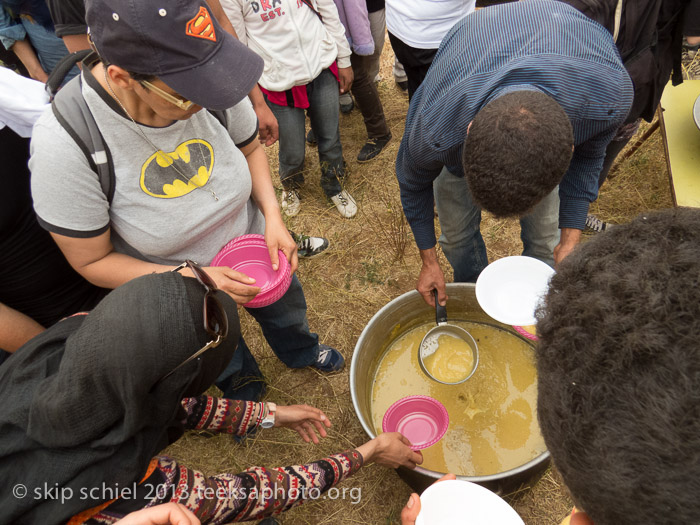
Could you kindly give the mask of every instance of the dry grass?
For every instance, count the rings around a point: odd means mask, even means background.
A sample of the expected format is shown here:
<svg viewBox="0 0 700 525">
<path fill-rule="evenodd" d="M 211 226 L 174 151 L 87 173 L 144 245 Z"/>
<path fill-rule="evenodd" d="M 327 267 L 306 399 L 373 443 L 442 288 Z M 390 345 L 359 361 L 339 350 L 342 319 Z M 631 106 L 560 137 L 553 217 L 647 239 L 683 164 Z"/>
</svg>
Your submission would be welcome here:
<svg viewBox="0 0 700 525">
<path fill-rule="evenodd" d="M 342 219 L 325 199 L 318 183 L 319 173 L 316 149 L 307 148 L 307 177 L 300 214 L 287 222 L 294 231 L 330 238 L 331 248 L 316 259 L 302 260 L 298 272 L 306 294 L 310 326 L 323 341 L 339 349 L 349 363 L 357 339 L 372 315 L 390 300 L 414 287 L 420 264 L 417 251 L 401 210 L 393 164 L 402 135 L 408 97 L 394 86 L 391 71 L 392 56 L 388 44 L 384 52 L 379 90 L 394 138 L 382 155 L 371 163 L 360 165 L 354 160 L 367 135 L 358 110 L 341 117 L 341 131 L 345 156 L 350 168 L 347 187 L 357 200 L 361 211 L 353 220 Z M 282 404 L 305 403 L 321 407 L 334 423 L 329 437 L 316 446 L 304 444 L 295 433 L 280 428 L 262 432 L 255 438 L 238 445 L 227 435 L 207 439 L 192 432 L 168 449 L 168 453 L 186 464 L 209 474 L 240 471 L 252 465 L 278 466 L 305 462 L 359 445 L 367 439 L 353 411 L 348 384 L 349 369 L 329 376 L 310 369 L 289 370 L 272 354 L 253 319 L 243 312 L 244 334 L 270 385 L 268 399 Z M 312 503 L 294 509 L 279 518 L 285 524 L 394 524 L 411 491 L 392 470 L 370 465 L 344 484 L 348 488 L 359 487 L 362 491 L 361 503 L 353 504 L 350 499 Z M 610 222 L 621 223 L 646 210 L 672 206 L 662 144 L 658 131 L 629 159 L 606 185 L 592 211 Z M 558 524 L 572 504 L 557 473 L 550 470 L 529 490 L 523 489 L 507 497 L 528 525 Z M 519 224 L 512 220 L 497 220 L 486 216 L 482 228 L 491 260 L 520 252 Z M 274 146 L 268 152 L 276 184 L 277 151 Z"/>
</svg>

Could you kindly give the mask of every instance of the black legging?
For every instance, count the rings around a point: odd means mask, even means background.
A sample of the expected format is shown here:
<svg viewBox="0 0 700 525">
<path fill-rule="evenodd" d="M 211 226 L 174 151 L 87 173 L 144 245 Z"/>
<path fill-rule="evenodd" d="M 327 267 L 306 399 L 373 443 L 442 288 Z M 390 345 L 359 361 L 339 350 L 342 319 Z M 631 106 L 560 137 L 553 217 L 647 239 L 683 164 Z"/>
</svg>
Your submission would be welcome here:
<svg viewBox="0 0 700 525">
<path fill-rule="evenodd" d="M 424 79 L 438 49 L 423 49 L 411 47 L 389 32 L 389 37 L 395 56 L 403 66 L 407 76 L 409 101 Z"/>
</svg>

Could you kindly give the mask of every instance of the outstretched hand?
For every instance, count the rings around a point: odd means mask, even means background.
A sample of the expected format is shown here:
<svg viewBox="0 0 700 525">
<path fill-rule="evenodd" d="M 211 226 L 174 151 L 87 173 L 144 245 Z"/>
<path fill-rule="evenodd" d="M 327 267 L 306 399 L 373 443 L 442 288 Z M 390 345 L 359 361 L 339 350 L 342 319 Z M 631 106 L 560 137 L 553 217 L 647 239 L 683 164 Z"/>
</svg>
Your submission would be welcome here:
<svg viewBox="0 0 700 525">
<path fill-rule="evenodd" d="M 322 437 L 327 437 L 326 428 L 331 428 L 331 423 L 325 414 L 319 409 L 306 405 L 298 405 L 282 406 L 278 405 L 275 417 L 275 427 L 284 427 L 289 428 L 297 432 L 305 442 L 319 443 L 319 439 L 316 433 Z"/>
<path fill-rule="evenodd" d="M 392 468 L 396 468 L 402 466 L 413 469 L 424 461 L 421 453 L 410 448 L 411 443 L 408 439 L 398 432 L 390 432 L 381 434 L 375 438 L 357 448 L 358 451 L 363 457 L 365 464 L 372 462 Z"/>
<path fill-rule="evenodd" d="M 129 514 L 122 519 L 117 521 L 115 525 L 200 525 L 200 521 L 191 511 L 181 504 L 170 502 L 141 510 Z"/>
</svg>

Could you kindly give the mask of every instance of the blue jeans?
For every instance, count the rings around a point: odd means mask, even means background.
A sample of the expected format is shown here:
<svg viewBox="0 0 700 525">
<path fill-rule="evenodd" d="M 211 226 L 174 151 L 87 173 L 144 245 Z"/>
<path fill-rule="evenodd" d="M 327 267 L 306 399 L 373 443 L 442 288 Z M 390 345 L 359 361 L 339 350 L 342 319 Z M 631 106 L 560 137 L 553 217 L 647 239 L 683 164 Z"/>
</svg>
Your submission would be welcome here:
<svg viewBox="0 0 700 525">
<path fill-rule="evenodd" d="M 38 23 L 30 21 L 22 16 L 22 23 L 32 45 L 35 49 L 42 67 L 46 73 L 50 73 L 56 65 L 68 52 L 61 38 L 57 37 L 54 33 L 48 30 Z M 76 65 L 68 72 L 62 85 L 63 85 L 81 72 Z"/>
<path fill-rule="evenodd" d="M 452 174 L 444 167 L 441 173 L 434 183 L 434 195 L 442 232 L 439 241 L 445 255 L 453 268 L 455 282 L 475 282 L 479 274 L 488 264 L 486 249 L 480 230 L 481 210 L 473 201 L 466 179 Z M 558 186 L 539 203 L 529 214 L 520 219 L 523 248 L 523 255 L 536 258 L 554 267 L 553 251 L 559 242 L 558 218 L 559 214 Z"/>
<path fill-rule="evenodd" d="M 309 103 L 308 112 L 312 128 L 318 144 L 318 152 L 321 169 L 321 187 L 329 198 L 341 192 L 340 180 L 345 176 L 345 166 L 340 139 L 338 106 L 339 102 L 338 81 L 329 69 L 325 69 L 307 87 Z M 304 181 L 305 135 L 305 109 L 273 104 L 268 101 L 268 105 L 279 123 L 279 173 L 283 187 L 287 190 L 300 188 Z"/>
<path fill-rule="evenodd" d="M 303 368 L 314 363 L 319 355 L 318 336 L 310 332 L 306 315 L 306 304 L 301 284 L 294 274 L 290 287 L 282 298 L 267 307 L 246 309 L 260 325 L 267 341 L 278 358 L 290 368 Z M 225 370 L 217 379 L 216 385 L 224 392 L 224 397 L 235 399 L 258 400 L 264 391 L 264 384 L 261 373 L 255 360 L 242 336 L 232 359 Z"/>
</svg>

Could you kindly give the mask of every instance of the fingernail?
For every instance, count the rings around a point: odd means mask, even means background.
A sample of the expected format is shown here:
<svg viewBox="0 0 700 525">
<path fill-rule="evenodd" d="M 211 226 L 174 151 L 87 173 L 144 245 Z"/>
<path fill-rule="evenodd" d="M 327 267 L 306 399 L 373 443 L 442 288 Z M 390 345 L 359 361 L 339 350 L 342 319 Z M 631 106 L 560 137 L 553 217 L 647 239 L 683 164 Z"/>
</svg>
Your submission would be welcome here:
<svg viewBox="0 0 700 525">
<path fill-rule="evenodd" d="M 414 504 L 414 500 L 412 495 L 411 495 L 406 505 L 407 508 L 412 508 Z"/>
</svg>

